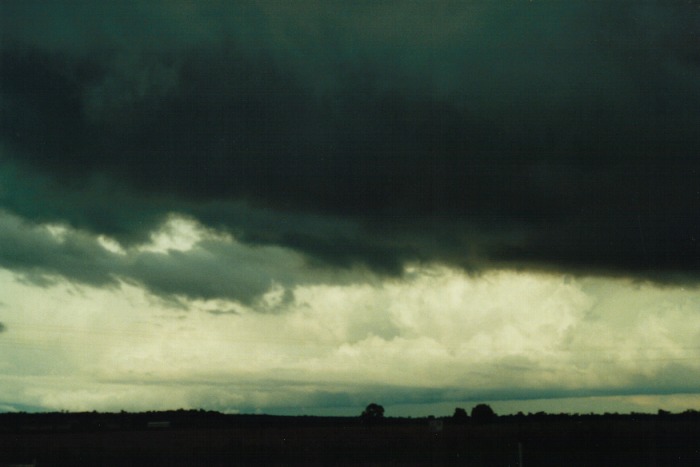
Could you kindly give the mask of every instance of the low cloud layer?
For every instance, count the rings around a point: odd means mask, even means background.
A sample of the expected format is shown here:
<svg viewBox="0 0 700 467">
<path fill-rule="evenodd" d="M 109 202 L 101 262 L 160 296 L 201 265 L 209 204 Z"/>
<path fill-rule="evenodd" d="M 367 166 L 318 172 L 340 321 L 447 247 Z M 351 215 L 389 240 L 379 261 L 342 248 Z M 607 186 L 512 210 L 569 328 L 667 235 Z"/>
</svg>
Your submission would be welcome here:
<svg viewBox="0 0 700 467">
<path fill-rule="evenodd" d="M 250 305 L 259 300 L 268 292 L 280 287 L 282 291 L 299 284 L 333 282 L 342 283 L 357 280 L 351 270 L 342 275 L 321 267 L 309 267 L 303 257 L 289 249 L 272 246 L 245 246 L 231 237 L 214 234 L 191 220 L 172 217 L 159 227 L 148 243 L 122 250 L 117 243 L 60 225 L 46 225 L 29 223 L 13 215 L 0 211 L 0 263 L 17 273 L 24 281 L 43 287 L 53 285 L 63 279 L 93 287 L 115 288 L 125 283 L 131 283 L 144 288 L 151 293 L 175 304 L 181 299 L 232 300 Z M 264 311 L 265 304 L 258 301 L 259 308 Z"/>
<path fill-rule="evenodd" d="M 171 212 L 193 217 L 205 225 L 233 233 L 242 242 L 293 248 L 313 261 L 343 267 L 363 264 L 383 274 L 398 275 L 407 261 L 447 262 L 471 269 L 507 266 L 648 277 L 657 280 L 697 280 L 700 193 L 697 188 L 700 112 L 700 10 L 695 2 L 602 3 L 598 2 L 453 2 L 444 0 L 426 6 L 413 2 L 334 3 L 307 1 L 290 8 L 277 2 L 245 2 L 227 6 L 214 2 L 155 2 L 147 6 L 64 2 L 3 2 L 0 66 L 1 144 L 0 206 L 15 215 L 36 222 L 60 223 L 118 240 L 125 248 L 145 242 Z M 2 266 L 13 268 L 27 260 L 4 253 Z M 35 263 L 33 267 L 55 270 L 55 265 Z M 109 270 L 87 281 L 106 280 Z M 92 248 L 89 241 L 72 251 Z M 105 255 L 94 249 L 84 255 Z M 19 252 L 32 246 L 16 244 Z"/>
<path fill-rule="evenodd" d="M 278 313 L 255 313 L 259 303 L 247 306 L 212 300 L 186 300 L 187 307 L 175 312 L 138 287 L 128 285 L 115 289 L 57 284 L 36 295 L 33 285 L 12 281 L 10 272 L 1 272 L 0 279 L 8 298 L 0 316 L 9 329 L 0 337 L 3 403 L 57 410 L 143 410 L 205 407 L 229 412 L 302 413 L 344 413 L 355 416 L 370 400 L 382 403 L 391 415 L 419 415 L 440 405 L 439 415 L 449 415 L 455 407 L 477 401 L 510 402 L 510 411 L 531 410 L 530 400 L 548 400 L 545 410 L 600 411 L 613 406 L 598 403 L 595 398 L 618 398 L 613 411 L 672 409 L 681 410 L 698 406 L 698 351 L 700 299 L 695 291 L 641 284 L 625 280 L 563 278 L 559 276 L 494 272 L 475 277 L 456 269 L 437 267 L 410 270 L 404 277 L 379 284 L 299 284 L 285 300 L 277 290 L 266 293 L 264 301 L 278 308 Z M 191 311 L 215 311 L 235 306 L 238 313 L 218 314 Z M 567 405 L 559 399 L 578 399 Z"/>
</svg>

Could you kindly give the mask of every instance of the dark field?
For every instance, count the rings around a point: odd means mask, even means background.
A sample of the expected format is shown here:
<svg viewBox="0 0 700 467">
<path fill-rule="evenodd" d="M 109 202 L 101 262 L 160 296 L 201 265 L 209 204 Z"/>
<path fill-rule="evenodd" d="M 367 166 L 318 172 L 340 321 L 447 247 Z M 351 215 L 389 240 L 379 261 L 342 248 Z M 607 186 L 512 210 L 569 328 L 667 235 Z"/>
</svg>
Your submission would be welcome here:
<svg viewBox="0 0 700 467">
<path fill-rule="evenodd" d="M 621 465 L 650 466 L 700 466 L 700 418 L 696 413 L 665 416 L 646 415 L 572 416 L 540 415 L 500 417 L 491 423 L 479 424 L 470 419 L 459 423 L 449 418 L 445 418 L 442 431 L 430 430 L 428 419 L 406 419 L 390 418 L 368 425 L 355 418 L 238 416 L 229 416 L 208 412 L 173 412 L 140 414 L 0 414 L 0 465 L 35 462 L 37 466 L 212 465 L 436 465 L 519 466 L 519 444 L 524 466 L 617 466 Z"/>
</svg>

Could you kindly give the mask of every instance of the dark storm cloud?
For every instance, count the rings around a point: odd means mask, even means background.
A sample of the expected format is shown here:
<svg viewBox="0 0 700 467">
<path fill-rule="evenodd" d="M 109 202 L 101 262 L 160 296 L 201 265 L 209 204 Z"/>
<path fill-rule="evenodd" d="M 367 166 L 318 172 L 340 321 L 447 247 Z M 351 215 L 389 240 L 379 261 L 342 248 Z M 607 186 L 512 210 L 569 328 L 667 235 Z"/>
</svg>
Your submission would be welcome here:
<svg viewBox="0 0 700 467">
<path fill-rule="evenodd" d="M 698 186 L 700 135 L 700 10 L 696 2 L 444 2 L 304 2 L 288 7 L 277 2 L 252 2 L 224 8 L 213 2 L 150 3 L 148 7 L 53 3 L 50 8 L 35 8 L 34 2 L 5 2 L 0 64 L 2 165 L 26 177 L 5 179 L 0 199 L 7 209 L 34 220 L 62 220 L 91 231 L 111 235 L 128 244 L 145 239 L 169 211 L 184 212 L 211 226 L 230 230 L 247 243 L 286 245 L 328 263 L 345 266 L 361 262 L 383 272 L 397 273 L 406 259 L 447 261 L 467 267 L 506 265 L 666 277 L 699 272 L 700 193 Z"/>
<path fill-rule="evenodd" d="M 61 275 L 88 284 L 100 286 L 111 284 L 115 280 L 111 275 L 114 268 L 110 253 L 104 249 L 91 237 L 77 233 L 69 233 L 63 236 L 59 234 L 60 239 L 49 230 L 29 225 L 17 217 L 0 212 L 0 261 L 4 267 L 23 272 L 26 279 L 37 284 L 50 284 L 52 275 Z"/>
<path fill-rule="evenodd" d="M 167 300 L 180 298 L 197 299 L 228 299 L 251 305 L 273 286 L 285 287 L 311 280 L 318 281 L 322 271 L 304 273 L 304 260 L 290 251 L 275 247 L 248 248 L 232 241 L 220 240 L 202 240 L 187 251 L 172 250 L 165 252 L 131 249 L 118 253 L 107 250 L 96 238 L 84 232 L 53 226 L 53 230 L 26 222 L 17 217 L 0 211 L 0 264 L 21 274 L 23 280 L 42 286 L 51 285 L 61 277 L 78 283 L 100 287 L 116 287 L 123 281 L 143 286 L 150 292 Z"/>
</svg>

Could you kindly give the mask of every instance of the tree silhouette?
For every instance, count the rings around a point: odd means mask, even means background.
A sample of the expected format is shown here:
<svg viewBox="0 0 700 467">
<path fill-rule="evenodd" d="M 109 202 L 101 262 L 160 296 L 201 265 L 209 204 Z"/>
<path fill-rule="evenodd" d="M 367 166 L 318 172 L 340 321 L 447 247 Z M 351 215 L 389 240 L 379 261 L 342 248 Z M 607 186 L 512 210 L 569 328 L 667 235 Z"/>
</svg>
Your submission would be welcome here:
<svg viewBox="0 0 700 467">
<path fill-rule="evenodd" d="M 381 405 L 374 403 L 370 403 L 364 410 L 361 415 L 363 422 L 368 423 L 375 423 L 384 418 L 384 409 Z"/>
<path fill-rule="evenodd" d="M 472 408 L 471 416 L 474 422 L 482 424 L 491 422 L 496 419 L 496 414 L 490 406 L 486 404 L 479 404 Z"/>
<path fill-rule="evenodd" d="M 465 423 L 468 419 L 468 415 L 465 409 L 464 408 L 456 407 L 452 418 L 455 423 L 461 424 Z"/>
</svg>

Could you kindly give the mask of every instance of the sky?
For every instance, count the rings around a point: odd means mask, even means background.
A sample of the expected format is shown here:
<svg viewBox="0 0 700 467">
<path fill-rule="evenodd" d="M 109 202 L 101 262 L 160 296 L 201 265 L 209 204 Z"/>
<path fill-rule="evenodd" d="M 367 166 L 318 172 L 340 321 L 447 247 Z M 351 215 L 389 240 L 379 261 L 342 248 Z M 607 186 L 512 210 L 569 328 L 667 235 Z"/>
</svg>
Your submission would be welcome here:
<svg viewBox="0 0 700 467">
<path fill-rule="evenodd" d="M 499 413 L 538 411 L 586 413 L 700 409 L 700 2 L 693 0 L 585 1 L 521 0 L 225 1 L 164 0 L 119 2 L 7 0 L 0 3 L 0 410 L 146 410 L 202 408 L 230 413 L 358 415 L 369 402 L 381 403 L 389 416 L 449 415 L 456 408 L 487 402 Z"/>
</svg>

